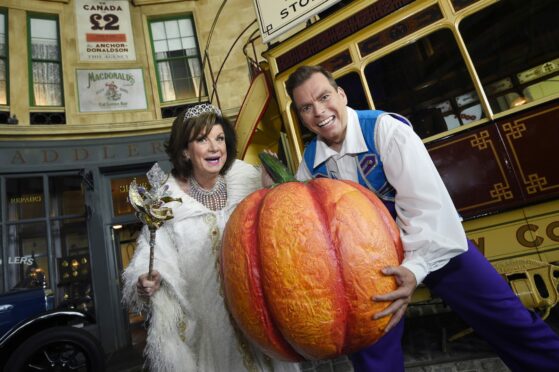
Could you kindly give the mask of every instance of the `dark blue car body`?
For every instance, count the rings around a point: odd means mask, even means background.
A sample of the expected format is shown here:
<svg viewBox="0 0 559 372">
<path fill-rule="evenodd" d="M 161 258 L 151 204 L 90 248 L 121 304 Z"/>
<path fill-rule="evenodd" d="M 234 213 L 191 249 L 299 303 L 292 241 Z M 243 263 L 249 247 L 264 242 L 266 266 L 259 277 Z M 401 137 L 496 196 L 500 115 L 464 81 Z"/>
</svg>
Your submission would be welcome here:
<svg viewBox="0 0 559 372">
<path fill-rule="evenodd" d="M 52 300 L 47 298 L 43 289 L 41 288 L 34 289 L 19 290 L 7 293 L 0 296 L 0 338 L 13 327 L 19 323 L 38 314 L 45 312 L 52 309 Z"/>
<path fill-rule="evenodd" d="M 45 290 L 41 288 L 16 290 L 0 295 L 0 371 L 24 371 L 37 369 L 51 371 L 103 371 L 105 362 L 104 353 L 99 342 L 86 328 L 89 324 L 93 324 L 94 320 L 90 315 L 70 309 L 53 309 L 53 296 L 47 296 Z"/>
</svg>

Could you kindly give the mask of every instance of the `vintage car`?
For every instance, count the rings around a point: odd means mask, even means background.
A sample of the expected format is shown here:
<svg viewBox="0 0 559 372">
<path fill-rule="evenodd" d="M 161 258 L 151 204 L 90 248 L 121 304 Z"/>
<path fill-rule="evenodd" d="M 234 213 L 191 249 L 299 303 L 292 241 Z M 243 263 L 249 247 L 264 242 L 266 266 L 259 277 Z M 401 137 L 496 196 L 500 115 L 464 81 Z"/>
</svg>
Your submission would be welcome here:
<svg viewBox="0 0 559 372">
<path fill-rule="evenodd" d="M 105 367 L 105 358 L 103 350 L 97 338 L 87 330 L 88 324 L 92 324 L 95 320 L 90 315 L 79 311 L 63 309 L 53 309 L 53 299 L 46 289 L 40 288 L 14 290 L 0 295 L 0 371 L 104 371 Z"/>
</svg>

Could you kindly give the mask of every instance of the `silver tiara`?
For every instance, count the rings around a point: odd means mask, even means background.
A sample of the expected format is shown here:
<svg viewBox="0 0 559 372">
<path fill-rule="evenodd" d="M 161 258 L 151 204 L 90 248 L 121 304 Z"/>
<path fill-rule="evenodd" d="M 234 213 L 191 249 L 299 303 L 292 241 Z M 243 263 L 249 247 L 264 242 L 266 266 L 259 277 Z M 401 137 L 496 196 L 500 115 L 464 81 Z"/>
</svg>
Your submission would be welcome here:
<svg viewBox="0 0 559 372">
<path fill-rule="evenodd" d="M 211 112 L 217 115 L 221 116 L 221 111 L 216 107 L 210 104 L 204 103 L 205 104 L 201 104 L 188 108 L 184 116 L 184 121 L 191 118 L 196 117 L 202 114 L 207 112 Z"/>
</svg>

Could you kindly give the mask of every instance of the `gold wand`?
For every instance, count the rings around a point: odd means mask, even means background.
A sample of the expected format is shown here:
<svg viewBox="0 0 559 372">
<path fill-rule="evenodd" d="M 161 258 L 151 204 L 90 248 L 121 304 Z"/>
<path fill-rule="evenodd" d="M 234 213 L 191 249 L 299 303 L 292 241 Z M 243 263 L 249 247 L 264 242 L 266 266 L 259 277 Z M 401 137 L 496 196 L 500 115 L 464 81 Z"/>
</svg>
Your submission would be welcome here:
<svg viewBox="0 0 559 372">
<path fill-rule="evenodd" d="M 172 209 L 164 206 L 164 204 L 173 201 L 182 202 L 181 198 L 172 198 L 169 194 L 168 185 L 164 185 L 168 178 L 156 162 L 151 169 L 147 172 L 147 176 L 150 187 L 149 191 L 144 187 L 137 184 L 135 178 L 131 183 L 129 187 L 129 201 L 136 212 L 136 215 L 140 221 L 147 225 L 150 233 L 149 247 L 150 247 L 149 261 L 148 280 L 152 280 L 152 272 L 153 266 L 156 231 L 164 222 L 173 218 Z"/>
</svg>

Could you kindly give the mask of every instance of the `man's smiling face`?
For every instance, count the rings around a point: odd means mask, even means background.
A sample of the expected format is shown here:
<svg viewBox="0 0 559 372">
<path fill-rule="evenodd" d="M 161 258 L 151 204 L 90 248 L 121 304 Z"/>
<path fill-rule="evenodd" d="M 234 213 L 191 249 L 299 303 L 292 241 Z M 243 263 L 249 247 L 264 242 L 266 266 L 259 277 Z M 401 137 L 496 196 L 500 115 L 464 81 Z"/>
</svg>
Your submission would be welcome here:
<svg viewBox="0 0 559 372">
<path fill-rule="evenodd" d="M 336 88 L 332 86 L 326 76 L 318 72 L 313 74 L 306 81 L 293 90 L 293 100 L 297 111 L 304 125 L 312 132 L 320 136 L 322 140 L 338 152 L 345 137 L 347 125 L 347 97 L 341 87 Z"/>
</svg>

